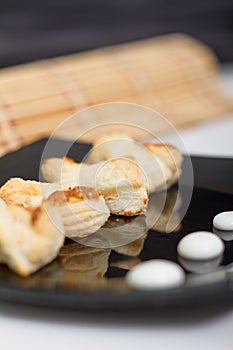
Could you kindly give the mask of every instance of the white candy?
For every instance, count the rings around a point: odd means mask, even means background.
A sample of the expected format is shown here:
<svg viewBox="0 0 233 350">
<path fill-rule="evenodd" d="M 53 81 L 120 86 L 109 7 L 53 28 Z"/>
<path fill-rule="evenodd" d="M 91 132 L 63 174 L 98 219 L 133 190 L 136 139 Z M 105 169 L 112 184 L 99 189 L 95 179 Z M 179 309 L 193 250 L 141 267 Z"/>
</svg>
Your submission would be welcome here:
<svg viewBox="0 0 233 350">
<path fill-rule="evenodd" d="M 224 245 L 222 241 L 219 237 L 212 233 L 204 231 L 200 231 L 189 234 L 183 238 L 181 240 L 178 245 L 177 249 L 179 256 L 180 256 L 186 259 L 195 260 L 206 260 L 213 259 L 221 255 L 224 251 Z"/>
<path fill-rule="evenodd" d="M 220 213 L 214 217 L 213 222 L 214 227 L 220 230 L 224 230 L 229 231 L 233 230 L 233 211 L 228 211 Z"/>
<path fill-rule="evenodd" d="M 173 262 L 166 260 L 159 259 L 155 259 L 141 263 L 136 266 L 130 271 L 128 273 L 126 277 L 127 283 L 133 288 L 143 290 L 166 289 L 180 286 L 184 282 L 185 278 L 185 274 L 182 268 L 177 264 Z"/>
</svg>

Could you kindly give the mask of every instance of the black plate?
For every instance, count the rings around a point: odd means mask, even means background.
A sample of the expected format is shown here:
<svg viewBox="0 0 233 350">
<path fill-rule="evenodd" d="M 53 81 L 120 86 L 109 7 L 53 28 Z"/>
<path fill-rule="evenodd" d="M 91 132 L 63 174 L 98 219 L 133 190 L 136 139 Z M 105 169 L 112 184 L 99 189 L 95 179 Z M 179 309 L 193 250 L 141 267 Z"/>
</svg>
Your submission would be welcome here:
<svg viewBox="0 0 233 350">
<path fill-rule="evenodd" d="M 138 257 L 127 256 L 113 250 L 111 252 L 97 249 L 87 250 L 86 259 L 76 255 L 75 243 L 68 240 L 60 257 L 55 261 L 28 278 L 22 278 L 14 274 L 4 265 L 0 265 L 0 298 L 3 300 L 28 304 L 92 310 L 99 309 L 114 309 L 167 307 L 183 304 L 215 302 L 233 300 L 233 284 L 230 274 L 224 274 L 224 266 L 233 262 L 233 241 L 224 241 L 225 247 L 225 252 L 221 265 L 212 274 L 215 278 L 210 281 L 206 278 L 194 278 L 200 276 L 187 271 L 187 280 L 191 281 L 180 288 L 169 290 L 146 292 L 129 290 L 124 278 L 130 266 L 138 262 L 154 258 L 163 258 L 178 262 L 176 251 L 177 244 L 184 235 L 195 230 L 212 230 L 212 220 L 216 213 L 226 210 L 232 210 L 233 198 L 233 160 L 193 157 L 194 179 L 195 184 L 192 198 L 189 208 L 180 225 L 175 231 L 169 234 L 162 232 L 161 227 L 151 231 L 141 239 L 141 251 Z M 48 139 L 43 139 L 6 156 L 0 158 L 1 180 L 1 185 L 11 177 L 19 176 L 25 179 L 38 179 L 41 155 Z M 73 144 L 68 155 L 77 160 L 81 160 L 91 147 L 87 144 Z M 63 146 L 66 141 L 54 140 L 48 156 L 63 156 L 62 152 Z M 130 247 L 135 252 L 138 248 L 137 244 Z M 100 276 L 104 269 L 108 270 L 103 277 Z M 184 185 L 182 189 L 184 195 L 187 189 Z M 172 188 L 171 194 L 176 193 L 176 189 Z M 184 162 L 184 179 L 186 174 Z"/>
</svg>

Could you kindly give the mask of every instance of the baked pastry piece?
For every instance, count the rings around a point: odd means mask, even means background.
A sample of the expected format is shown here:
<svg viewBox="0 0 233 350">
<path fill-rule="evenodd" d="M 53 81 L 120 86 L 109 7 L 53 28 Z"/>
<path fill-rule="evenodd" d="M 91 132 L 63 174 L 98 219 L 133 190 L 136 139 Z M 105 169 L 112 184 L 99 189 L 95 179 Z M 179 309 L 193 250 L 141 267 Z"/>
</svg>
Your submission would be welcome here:
<svg viewBox="0 0 233 350">
<path fill-rule="evenodd" d="M 42 201 L 42 197 L 40 183 L 36 181 L 26 181 L 20 178 L 12 178 L 5 183 L 0 189 L 0 197 L 8 204 L 14 204 L 21 205 L 26 208 L 29 207 L 36 207 L 41 205 Z"/>
<path fill-rule="evenodd" d="M 64 235 L 58 230 L 61 226 L 60 217 L 54 209 L 47 203 L 33 209 L 27 209 L 20 206 L 11 205 L 7 206 L 1 199 L 0 206 L 0 262 L 7 264 L 9 268 L 18 274 L 25 277 L 36 271 L 50 262 L 55 259 L 60 249 L 64 242 Z M 51 221 L 52 217 L 53 223 Z"/>
<path fill-rule="evenodd" d="M 76 163 L 73 159 L 66 157 L 62 158 L 53 158 L 45 159 L 42 164 L 41 169 L 43 176 L 45 180 L 51 183 L 58 183 L 67 185 L 69 187 L 74 187 L 78 185 L 77 180 L 82 164 L 83 166 L 83 170 L 88 178 L 88 184 L 90 181 L 89 176 L 89 172 L 87 172 L 85 167 L 85 163 Z"/>
<path fill-rule="evenodd" d="M 162 167 L 162 162 L 164 168 L 167 173 L 166 180 L 166 186 L 163 187 L 165 188 L 170 188 L 173 184 L 177 182 L 181 173 L 182 173 L 181 168 L 183 161 L 183 157 L 182 155 L 177 148 L 171 145 L 167 144 L 154 144 L 150 143 L 152 144 L 143 144 L 143 145 L 156 159 L 160 160 Z"/>
<path fill-rule="evenodd" d="M 42 166 L 42 172 L 46 181 L 59 183 L 63 186 L 68 186 L 73 187 L 79 185 L 93 187 L 101 192 L 111 213 L 118 215 L 131 216 L 137 215 L 144 212 L 148 203 L 147 188 L 147 184 L 145 175 L 138 165 L 133 161 L 127 158 L 118 158 L 107 161 L 94 164 L 77 163 L 68 158 L 51 158 L 46 160 L 45 160 Z"/>
<path fill-rule="evenodd" d="M 64 228 L 65 235 L 68 237 L 85 237 L 97 231 L 107 220 L 110 214 L 108 207 L 107 207 L 103 197 L 99 192 L 92 188 L 88 187 L 75 187 L 75 188 L 63 191 L 57 191 L 50 195 L 48 199 L 49 203 L 58 210 L 61 216 Z"/>
<path fill-rule="evenodd" d="M 26 208 L 30 207 L 33 208 L 40 206 L 44 198 L 46 199 L 49 195 L 60 188 L 58 184 L 43 183 L 37 182 L 39 181 L 24 180 L 20 178 L 12 178 L 6 182 L 0 189 L 0 197 L 4 200 L 7 205 L 11 204 L 20 205 Z"/>
<path fill-rule="evenodd" d="M 64 233 L 69 237 L 77 236 L 82 237 L 97 231 L 105 222 L 108 218 L 110 214 L 103 198 L 97 191 L 92 188 L 81 187 L 62 191 L 59 191 L 60 187 L 58 184 L 44 183 L 40 183 L 36 181 L 28 181 L 18 178 L 13 178 L 0 188 L 0 197 L 8 204 L 20 205 L 26 208 L 34 208 L 42 204 L 43 198 L 49 198 L 49 200 L 59 211 L 63 221 Z"/>
<path fill-rule="evenodd" d="M 183 161 L 183 157 L 176 147 L 166 144 L 140 144 L 136 142 L 127 135 L 114 134 L 102 137 L 95 142 L 93 147 L 89 154 L 88 159 L 90 163 L 104 161 L 118 157 L 132 157 L 144 171 L 146 175 L 149 187 L 149 193 L 164 190 L 172 186 L 178 179 L 181 172 L 181 166 Z"/>
<path fill-rule="evenodd" d="M 108 160 L 112 158 L 122 157 L 127 156 L 135 157 L 135 145 L 138 145 L 129 135 L 120 133 L 110 133 L 110 134 L 102 136 L 96 139 L 91 149 L 88 154 L 88 163 L 95 163 Z"/>
</svg>

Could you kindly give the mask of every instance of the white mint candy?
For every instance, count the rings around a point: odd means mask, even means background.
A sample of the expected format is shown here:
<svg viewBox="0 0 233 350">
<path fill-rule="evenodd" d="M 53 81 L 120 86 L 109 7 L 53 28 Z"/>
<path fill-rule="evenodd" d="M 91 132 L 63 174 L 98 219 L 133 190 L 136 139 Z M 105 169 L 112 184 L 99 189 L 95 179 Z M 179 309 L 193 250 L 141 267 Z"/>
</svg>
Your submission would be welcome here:
<svg viewBox="0 0 233 350">
<path fill-rule="evenodd" d="M 206 260 L 213 259 L 223 254 L 224 250 L 224 245 L 221 239 L 216 235 L 212 233 L 204 231 L 200 231 L 189 234 L 183 238 L 181 240 L 178 245 L 177 249 L 179 256 L 180 256 L 186 259 L 195 260 Z"/>
<path fill-rule="evenodd" d="M 224 230 L 229 231 L 233 230 L 233 211 L 228 211 L 220 213 L 214 217 L 213 222 L 214 227 L 220 230 Z"/>
<path fill-rule="evenodd" d="M 149 260 L 150 261 L 143 262 L 135 266 L 132 270 L 127 273 L 126 278 L 128 284 L 133 288 L 142 290 L 146 290 L 165 289 L 177 287 L 183 284 L 185 278 L 185 274 L 182 268 L 177 264 L 173 262 L 166 260 L 159 259 Z"/>
</svg>

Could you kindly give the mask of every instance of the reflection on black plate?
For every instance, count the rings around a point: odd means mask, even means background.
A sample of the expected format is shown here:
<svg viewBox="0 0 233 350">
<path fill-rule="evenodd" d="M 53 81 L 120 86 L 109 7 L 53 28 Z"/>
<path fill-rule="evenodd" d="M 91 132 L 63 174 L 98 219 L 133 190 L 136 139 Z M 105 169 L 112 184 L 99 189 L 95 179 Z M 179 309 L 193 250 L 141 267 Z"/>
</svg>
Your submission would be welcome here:
<svg viewBox="0 0 233 350">
<path fill-rule="evenodd" d="M 229 175 L 227 179 L 224 172 L 223 185 L 220 172 L 218 178 L 209 172 L 209 179 L 205 178 L 209 167 L 222 168 L 222 159 L 212 159 L 194 158 L 193 162 L 196 181 L 192 199 L 187 213 L 180 223 L 179 211 L 182 206 L 182 198 L 177 201 L 177 192 L 175 187 L 170 190 L 167 201 L 159 221 L 154 224 L 152 229 L 147 232 L 146 225 L 150 224 L 159 201 L 159 194 L 152 195 L 148 215 L 141 216 L 139 220 L 132 218 L 119 218 L 112 216 L 106 225 L 105 230 L 89 237 L 92 243 L 87 246 L 81 245 L 82 241 L 76 242 L 68 240 L 61 251 L 58 259 L 35 274 L 27 278 L 22 278 L 14 274 L 6 266 L 0 265 L 0 299 L 17 302 L 68 308 L 87 309 L 140 308 L 163 307 L 187 303 L 216 301 L 223 300 L 233 300 L 232 279 L 232 273 L 226 273 L 224 266 L 233 262 L 233 241 L 229 240 L 224 241 L 225 247 L 225 252 L 222 260 L 207 267 L 192 266 L 186 264 L 187 269 L 187 282 L 183 287 L 173 290 L 146 292 L 130 290 L 125 281 L 125 276 L 128 270 L 142 261 L 155 258 L 168 259 L 179 263 L 176 252 L 176 247 L 179 241 L 185 234 L 197 230 L 205 230 L 212 231 L 212 218 L 221 211 L 232 210 L 233 194 L 217 192 L 198 187 L 197 178 L 202 187 L 219 189 L 231 192 L 231 185 L 233 170 L 233 160 L 223 160 Z M 18 176 L 28 179 L 39 179 L 39 166 L 41 154 L 46 143 L 45 139 L 4 157 L 0 159 L 1 177 L 1 184 L 11 177 Z M 72 146 L 69 155 L 77 160 L 81 159 L 89 149 L 89 145 L 77 144 Z M 109 247 L 109 241 L 116 238 L 114 232 L 108 233 L 108 228 L 112 228 L 120 233 L 115 245 L 111 245 L 112 251 Z M 54 150 L 50 156 L 62 156 L 59 152 L 59 144 L 65 142 L 54 140 Z M 120 245 L 121 239 L 128 233 L 131 237 L 127 245 Z M 167 220 L 176 201 L 177 204 L 171 220 Z M 182 187 L 180 196 L 185 197 L 186 188 Z M 194 271 L 200 274 L 191 273 L 188 271 Z M 98 243 L 93 247 L 93 241 Z"/>
</svg>

